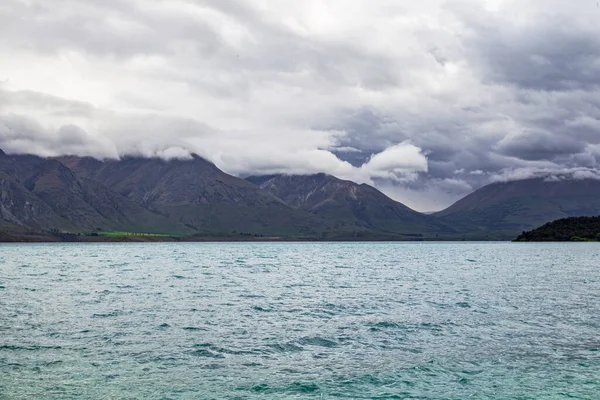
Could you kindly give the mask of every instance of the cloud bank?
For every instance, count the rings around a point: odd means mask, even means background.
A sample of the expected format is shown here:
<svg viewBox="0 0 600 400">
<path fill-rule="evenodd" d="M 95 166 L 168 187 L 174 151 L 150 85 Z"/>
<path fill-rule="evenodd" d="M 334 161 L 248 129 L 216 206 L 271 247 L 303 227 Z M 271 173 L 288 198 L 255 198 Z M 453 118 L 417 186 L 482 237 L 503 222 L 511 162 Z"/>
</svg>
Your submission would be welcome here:
<svg viewBox="0 0 600 400">
<path fill-rule="evenodd" d="M 250 1 L 61 0 L 56 2 L 4 0 L 0 9 L 0 147 L 9 152 L 31 152 L 43 155 L 74 154 L 110 157 L 131 154 L 183 157 L 195 151 L 234 175 L 326 172 L 348 179 L 370 183 L 410 206 L 422 210 L 439 209 L 481 185 L 498 180 L 532 176 L 567 177 L 598 176 L 600 157 L 600 10 L 594 1 L 583 1 L 576 7 L 568 0 L 483 0 L 400 2 L 391 0 L 303 1 L 270 0 Z"/>
</svg>

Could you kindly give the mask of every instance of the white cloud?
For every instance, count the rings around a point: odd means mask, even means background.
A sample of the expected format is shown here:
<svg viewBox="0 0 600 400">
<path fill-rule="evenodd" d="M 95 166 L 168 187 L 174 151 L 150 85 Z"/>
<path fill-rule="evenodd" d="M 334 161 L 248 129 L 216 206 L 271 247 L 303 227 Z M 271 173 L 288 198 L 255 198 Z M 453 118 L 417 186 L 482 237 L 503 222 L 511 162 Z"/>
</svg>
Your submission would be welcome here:
<svg viewBox="0 0 600 400">
<path fill-rule="evenodd" d="M 528 179 L 562 180 L 567 180 L 574 179 L 578 180 L 589 179 L 593 179 L 600 180 L 600 172 L 596 169 L 578 167 L 572 168 L 567 168 L 556 165 L 552 167 L 527 167 L 506 169 L 491 177 L 491 182 L 501 182 Z"/>
<path fill-rule="evenodd" d="M 232 174 L 324 172 L 390 189 L 423 203 L 447 204 L 456 194 L 454 179 L 462 189 L 475 188 L 501 176 L 526 176 L 531 168 L 597 170 L 600 160 L 600 104 L 596 98 L 600 80 L 600 32 L 596 3 L 574 5 L 568 0 L 460 0 L 425 0 L 417 2 L 350 0 L 173 1 L 65 0 L 55 2 L 4 0 L 0 6 L 0 131 L 0 146 L 9 151 L 30 151 L 45 155 L 71 151 L 82 155 L 113 156 L 129 153 L 180 157 L 193 150 Z"/>
</svg>

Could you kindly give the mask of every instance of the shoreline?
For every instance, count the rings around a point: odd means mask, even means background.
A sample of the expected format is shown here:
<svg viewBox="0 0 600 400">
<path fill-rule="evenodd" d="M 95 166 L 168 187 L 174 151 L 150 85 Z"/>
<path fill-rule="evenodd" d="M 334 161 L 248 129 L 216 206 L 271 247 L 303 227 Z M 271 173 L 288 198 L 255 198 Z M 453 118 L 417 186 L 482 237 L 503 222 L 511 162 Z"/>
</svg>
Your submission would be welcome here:
<svg viewBox="0 0 600 400">
<path fill-rule="evenodd" d="M 329 238 L 291 237 L 240 237 L 218 236 L 194 237 L 142 237 L 136 236 L 118 237 L 100 236 L 96 237 L 76 236 L 73 238 L 63 238 L 47 235 L 26 235 L 10 236 L 0 235 L 0 243 L 199 243 L 208 242 L 216 243 L 220 242 L 243 243 L 256 243 L 260 242 L 269 243 L 282 243 L 293 242 L 300 243 L 304 242 L 308 243 L 331 242 L 407 242 L 411 243 L 430 242 L 511 242 L 510 238 L 499 238 L 487 239 L 479 237 L 463 238 L 440 237 L 438 238 L 422 238 L 416 239 L 412 238 L 382 237 L 375 238 L 371 237 L 357 237 L 351 238 L 347 237 Z"/>
</svg>

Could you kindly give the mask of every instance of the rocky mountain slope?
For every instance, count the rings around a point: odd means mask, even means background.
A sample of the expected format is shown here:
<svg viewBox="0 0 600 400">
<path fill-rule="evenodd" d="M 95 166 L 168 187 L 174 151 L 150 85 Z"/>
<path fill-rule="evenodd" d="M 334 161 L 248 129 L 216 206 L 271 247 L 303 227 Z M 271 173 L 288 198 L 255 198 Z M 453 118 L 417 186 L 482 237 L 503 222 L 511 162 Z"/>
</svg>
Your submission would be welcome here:
<svg viewBox="0 0 600 400">
<path fill-rule="evenodd" d="M 41 230 L 49 230 L 53 229 L 71 232 L 83 232 L 97 230 L 156 232 L 166 231 L 173 234 L 186 234 L 194 232 L 190 228 L 152 212 L 95 181 L 78 176 L 71 170 L 57 160 L 25 155 L 7 155 L 3 153 L 0 157 L 0 208 L 3 220 L 13 225 Z"/>
<path fill-rule="evenodd" d="M 286 204 L 296 209 L 303 210 L 335 222 L 339 226 L 353 226 L 390 234 L 399 234 L 409 236 L 434 236 L 438 234 L 452 234 L 458 232 L 442 221 L 415 211 L 400 203 L 393 200 L 371 186 L 364 184 L 359 184 L 324 174 L 302 176 L 298 175 L 277 175 L 250 177 L 246 180 L 256 184 L 263 189 L 283 200 Z"/>
<path fill-rule="evenodd" d="M 126 157 L 120 160 L 109 160 L 102 162 L 90 158 L 62 157 L 58 159 L 80 176 L 96 181 L 132 201 L 154 212 L 179 222 L 201 233 L 217 233 L 246 232 L 254 234 L 275 235 L 319 235 L 329 229 L 327 222 L 321 217 L 287 206 L 284 202 L 253 184 L 242 179 L 226 174 L 211 163 L 195 155 L 190 160 L 181 159 L 165 160 L 157 158 Z"/>
</svg>

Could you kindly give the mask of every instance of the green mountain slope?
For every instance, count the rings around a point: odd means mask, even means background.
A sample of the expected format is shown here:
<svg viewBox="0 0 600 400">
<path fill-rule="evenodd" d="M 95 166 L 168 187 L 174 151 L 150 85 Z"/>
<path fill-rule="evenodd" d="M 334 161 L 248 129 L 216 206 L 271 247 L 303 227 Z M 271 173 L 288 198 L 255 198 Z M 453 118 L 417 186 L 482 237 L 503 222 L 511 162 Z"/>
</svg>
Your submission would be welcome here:
<svg viewBox="0 0 600 400">
<path fill-rule="evenodd" d="M 457 202 L 448 208 L 433 215 L 444 221 L 451 223 L 469 223 L 473 232 L 491 231 L 504 232 L 506 237 L 515 236 L 520 232 L 538 227 L 550 221 L 571 216 L 591 216 L 600 214 L 600 181 L 591 179 L 583 180 L 560 180 L 529 179 L 516 181 L 494 183 L 481 188 Z"/>
</svg>

